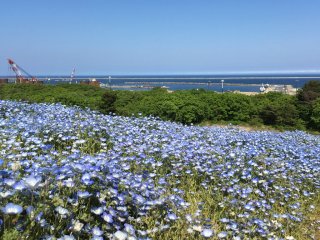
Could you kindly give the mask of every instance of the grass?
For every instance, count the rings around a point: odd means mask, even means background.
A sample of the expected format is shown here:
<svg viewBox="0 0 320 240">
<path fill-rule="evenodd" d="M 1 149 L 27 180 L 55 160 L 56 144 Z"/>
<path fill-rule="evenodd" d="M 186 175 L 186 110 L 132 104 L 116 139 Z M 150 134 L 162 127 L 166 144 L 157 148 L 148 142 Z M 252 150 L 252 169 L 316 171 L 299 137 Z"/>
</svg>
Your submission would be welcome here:
<svg viewBox="0 0 320 240">
<path fill-rule="evenodd" d="M 311 209 L 305 209 L 306 215 L 303 221 L 288 233 L 296 239 L 299 240 L 312 239 L 316 239 L 316 240 L 320 239 L 320 194 L 317 194 L 314 198 L 312 204 L 315 207 Z"/>
</svg>

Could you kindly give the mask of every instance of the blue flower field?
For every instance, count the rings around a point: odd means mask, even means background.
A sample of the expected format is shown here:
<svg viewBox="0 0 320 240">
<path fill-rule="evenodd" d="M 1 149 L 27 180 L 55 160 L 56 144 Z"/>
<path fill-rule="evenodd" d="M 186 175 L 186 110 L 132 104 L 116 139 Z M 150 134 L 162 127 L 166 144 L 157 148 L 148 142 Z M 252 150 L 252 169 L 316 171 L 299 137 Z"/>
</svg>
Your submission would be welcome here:
<svg viewBox="0 0 320 240">
<path fill-rule="evenodd" d="M 142 118 L 112 116 L 76 107 L 66 107 L 60 104 L 33 104 L 11 101 L 0 101 L 0 239 L 113 239 L 117 240 L 160 239 L 313 239 L 319 238 L 320 219 L 320 137 L 300 131 L 288 132 L 246 131 L 233 127 L 197 127 L 162 121 L 152 117 Z"/>
</svg>

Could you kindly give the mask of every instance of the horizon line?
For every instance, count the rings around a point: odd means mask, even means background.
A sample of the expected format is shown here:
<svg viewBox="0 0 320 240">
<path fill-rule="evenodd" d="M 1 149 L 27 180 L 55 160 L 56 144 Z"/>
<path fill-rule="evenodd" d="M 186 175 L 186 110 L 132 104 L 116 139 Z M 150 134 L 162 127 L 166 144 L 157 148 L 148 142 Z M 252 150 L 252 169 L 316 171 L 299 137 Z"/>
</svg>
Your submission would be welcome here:
<svg viewBox="0 0 320 240">
<path fill-rule="evenodd" d="M 164 73 L 148 72 L 128 72 L 126 73 L 122 72 L 122 73 L 117 72 L 109 73 L 83 73 L 75 74 L 75 76 L 145 76 L 151 76 L 155 75 L 156 76 L 179 75 L 231 75 L 238 74 L 242 75 L 247 74 L 298 74 L 320 74 L 320 69 L 318 70 L 268 70 L 246 71 L 223 71 L 207 72 L 201 71 L 203 72 L 168 72 Z M 33 74 L 33 76 L 69 76 L 70 74 L 63 73 L 63 74 L 59 73 L 53 74 L 37 73 L 39 74 Z M 11 75 L 0 75 L 0 77 L 7 77 L 11 78 L 16 76 L 13 74 Z"/>
</svg>

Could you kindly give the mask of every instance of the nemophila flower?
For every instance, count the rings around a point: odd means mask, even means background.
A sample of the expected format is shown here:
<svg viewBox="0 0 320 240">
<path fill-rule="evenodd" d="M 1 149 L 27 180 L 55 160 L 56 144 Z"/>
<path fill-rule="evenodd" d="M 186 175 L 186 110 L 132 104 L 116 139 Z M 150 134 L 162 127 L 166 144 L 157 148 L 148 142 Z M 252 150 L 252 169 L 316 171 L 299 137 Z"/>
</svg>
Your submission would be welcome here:
<svg viewBox="0 0 320 240">
<path fill-rule="evenodd" d="M 42 218 L 43 219 L 40 219 L 39 223 L 41 227 L 47 227 L 48 225 L 47 221 L 46 220 Z"/>
<path fill-rule="evenodd" d="M 75 141 L 74 144 L 82 144 L 86 142 L 86 140 L 82 139 Z"/>
<path fill-rule="evenodd" d="M 28 206 L 26 209 L 27 214 L 31 217 L 33 217 L 34 209 L 34 207 L 32 206 Z"/>
<path fill-rule="evenodd" d="M 98 236 L 94 235 L 91 239 L 92 240 L 102 240 L 105 239 L 101 236 Z"/>
<path fill-rule="evenodd" d="M 203 229 L 201 233 L 201 235 L 207 238 L 213 236 L 213 230 L 209 229 Z"/>
<path fill-rule="evenodd" d="M 70 235 L 66 235 L 62 236 L 63 237 L 56 239 L 59 240 L 76 240 L 76 238 L 74 236 Z"/>
<path fill-rule="evenodd" d="M 107 214 L 105 211 L 102 215 L 102 217 L 104 220 L 105 221 L 108 223 L 113 223 L 113 216 L 111 214 Z"/>
<path fill-rule="evenodd" d="M 173 221 L 178 219 L 178 217 L 173 213 L 169 213 L 167 216 L 168 219 Z"/>
<path fill-rule="evenodd" d="M 43 240 L 52 240 L 56 239 L 54 236 L 50 235 L 45 235 L 44 237 L 43 235 Z"/>
<path fill-rule="evenodd" d="M 19 205 L 13 204 L 15 203 L 9 203 L 4 207 L 2 208 L 2 212 L 5 214 L 13 215 L 16 214 L 20 214 L 23 210 L 23 208 Z"/>
<path fill-rule="evenodd" d="M 14 193 L 13 191 L 8 191 L 10 190 L 4 192 L 0 192 L 0 197 L 2 198 L 6 198 L 11 196 L 15 194 Z"/>
<path fill-rule="evenodd" d="M 97 215 L 101 215 L 102 214 L 104 210 L 103 207 L 93 207 L 95 208 L 91 208 L 91 212 Z"/>
<path fill-rule="evenodd" d="M 26 188 L 25 184 L 23 183 L 25 182 L 20 181 L 16 183 L 12 186 L 13 188 L 14 189 L 20 191 Z"/>
<path fill-rule="evenodd" d="M 102 229 L 101 231 L 99 227 L 94 227 L 92 230 L 92 234 L 95 236 L 101 236 L 103 233 Z"/>
<path fill-rule="evenodd" d="M 87 198 L 91 196 L 91 194 L 87 191 L 78 191 L 77 194 L 79 198 Z"/>
<path fill-rule="evenodd" d="M 219 220 L 223 223 L 228 223 L 230 220 L 226 218 L 223 218 Z"/>
<path fill-rule="evenodd" d="M 75 184 L 73 180 L 74 179 L 69 178 L 68 179 L 63 181 L 63 185 L 67 187 L 71 188 L 75 186 Z"/>
<path fill-rule="evenodd" d="M 13 186 L 16 182 L 16 180 L 15 179 L 7 178 L 3 180 L 3 184 L 4 183 L 9 186 Z"/>
<path fill-rule="evenodd" d="M 37 188 L 41 181 L 41 177 L 37 176 L 30 175 L 29 177 L 28 175 L 28 177 L 24 179 L 24 181 L 26 185 L 27 186 L 32 189 Z"/>
<path fill-rule="evenodd" d="M 124 225 L 124 229 L 127 233 L 131 235 L 135 235 L 135 231 L 134 227 L 130 224 L 125 223 Z"/>
<path fill-rule="evenodd" d="M 35 219 L 37 222 L 41 222 L 43 215 L 44 215 L 43 212 L 39 212 L 35 218 Z"/>
<path fill-rule="evenodd" d="M 0 176 L 2 179 L 8 177 L 9 177 L 9 175 L 8 171 L 2 170 L 0 170 Z"/>
<path fill-rule="evenodd" d="M 228 235 L 228 233 L 223 231 L 221 232 L 217 235 L 219 239 L 220 238 L 226 238 Z"/>
<path fill-rule="evenodd" d="M 128 235 L 127 233 L 120 231 L 118 231 L 113 234 L 115 235 L 113 235 L 116 240 L 123 240 L 127 239 Z"/>
<path fill-rule="evenodd" d="M 310 192 L 304 190 L 303 193 L 304 196 L 309 197 L 310 196 Z"/>
<path fill-rule="evenodd" d="M 92 185 L 93 184 L 93 180 L 92 182 L 90 174 L 86 173 L 87 174 L 83 174 L 81 178 L 81 181 L 86 185 Z"/>
<path fill-rule="evenodd" d="M 59 213 L 61 215 L 68 215 L 69 213 L 69 211 L 67 209 L 60 206 L 59 206 L 55 208 L 55 211 Z"/>
</svg>

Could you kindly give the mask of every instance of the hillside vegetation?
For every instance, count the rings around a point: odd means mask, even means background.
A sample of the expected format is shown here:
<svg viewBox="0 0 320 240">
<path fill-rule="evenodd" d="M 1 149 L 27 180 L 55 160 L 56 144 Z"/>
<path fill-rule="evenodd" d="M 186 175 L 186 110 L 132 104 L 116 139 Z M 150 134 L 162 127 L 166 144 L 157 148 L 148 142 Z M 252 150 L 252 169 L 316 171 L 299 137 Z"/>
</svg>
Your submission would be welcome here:
<svg viewBox="0 0 320 240">
<path fill-rule="evenodd" d="M 245 131 L 232 127 L 210 127 L 188 126 L 172 122 L 158 120 L 152 117 L 143 118 L 112 116 L 77 107 L 67 107 L 60 104 L 32 104 L 21 102 L 0 100 L 0 239 L 9 240 L 45 239 L 70 240 L 95 239 L 134 240 L 175 240 L 186 239 L 190 240 L 289 239 L 303 240 L 310 239 L 319 239 L 320 183 L 320 137 L 300 131 L 275 132 L 271 131 Z"/>
<path fill-rule="evenodd" d="M 257 126 L 267 125 L 279 129 L 320 130 L 320 81 L 310 81 L 299 92 L 297 96 L 291 96 L 279 93 L 271 93 L 252 96 L 233 93 L 218 93 L 201 89 L 199 90 L 184 90 L 168 93 L 165 89 L 157 88 L 150 91 L 113 91 L 89 86 L 64 84 L 54 85 L 45 85 L 9 84 L 0 86 L 0 99 L 20 100 L 31 102 L 43 102 L 54 103 L 59 102 L 66 105 L 76 105 L 84 108 L 87 107 L 94 110 L 98 110 L 104 113 L 112 113 L 123 116 L 147 116 L 151 115 L 166 120 L 180 122 L 186 124 L 198 124 L 206 122 L 210 124 L 219 123 L 247 124 Z"/>
</svg>

